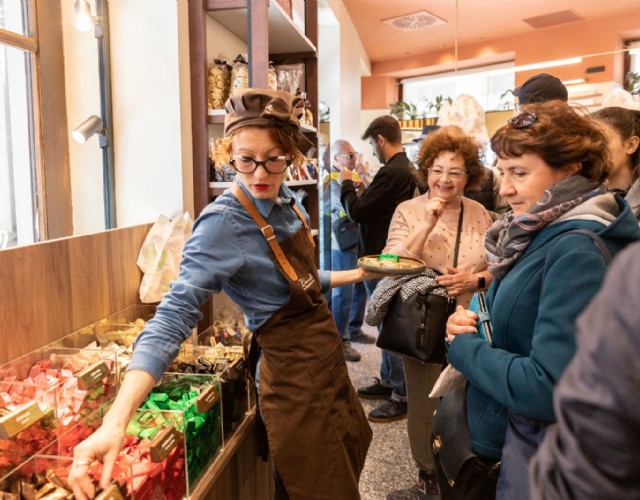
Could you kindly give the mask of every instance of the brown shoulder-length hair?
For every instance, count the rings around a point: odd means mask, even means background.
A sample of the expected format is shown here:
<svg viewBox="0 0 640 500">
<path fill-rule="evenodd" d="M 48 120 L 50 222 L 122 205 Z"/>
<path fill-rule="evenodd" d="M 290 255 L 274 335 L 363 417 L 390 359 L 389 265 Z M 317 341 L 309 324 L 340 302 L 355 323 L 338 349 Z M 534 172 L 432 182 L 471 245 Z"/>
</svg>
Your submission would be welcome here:
<svg viewBox="0 0 640 500">
<path fill-rule="evenodd" d="M 295 138 L 292 134 L 276 127 L 258 127 L 267 129 L 272 140 L 281 147 L 285 155 L 291 155 L 291 162 L 293 166 L 298 167 L 302 166 L 305 162 L 305 158 L 296 145 Z M 216 144 L 215 159 L 216 165 L 228 165 L 232 151 L 232 144 L 236 135 L 246 127 L 233 131 L 230 135 L 216 139 Z"/>
<path fill-rule="evenodd" d="M 607 139 L 601 128 L 585 113 L 580 112 L 563 101 L 554 100 L 541 103 L 534 103 L 526 105 L 523 112 L 498 129 L 491 139 L 491 148 L 499 158 L 516 158 L 526 154 L 538 155 L 551 168 L 561 170 L 571 163 L 578 162 L 582 165 L 578 174 L 592 181 L 603 182 L 609 174 L 612 166 L 608 158 Z"/>
<path fill-rule="evenodd" d="M 438 131 L 426 137 L 421 144 L 417 159 L 418 167 L 418 175 L 425 184 L 428 177 L 428 169 L 432 167 L 435 160 L 439 155 L 445 152 L 450 152 L 461 156 L 463 160 L 468 177 L 465 190 L 477 188 L 485 178 L 485 169 L 483 165 L 480 145 L 469 136 L 449 133 L 445 130 L 438 130 Z"/>
</svg>

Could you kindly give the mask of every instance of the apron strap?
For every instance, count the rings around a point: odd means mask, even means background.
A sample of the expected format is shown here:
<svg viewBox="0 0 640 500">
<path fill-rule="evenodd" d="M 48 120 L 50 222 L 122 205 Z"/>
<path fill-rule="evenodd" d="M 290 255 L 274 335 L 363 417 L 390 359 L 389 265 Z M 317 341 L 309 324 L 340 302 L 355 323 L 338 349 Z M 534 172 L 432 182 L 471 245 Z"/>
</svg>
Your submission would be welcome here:
<svg viewBox="0 0 640 500">
<path fill-rule="evenodd" d="M 289 262 L 282 249 L 276 240 L 274 231 L 271 225 L 268 224 L 255 206 L 235 181 L 231 186 L 231 191 L 241 203 L 260 228 L 276 258 L 289 279 L 293 281 L 298 281 L 298 276 L 296 272 Z"/>
<path fill-rule="evenodd" d="M 315 248 L 315 242 L 312 234 L 304 216 L 296 204 L 293 204 L 293 209 L 297 214 L 304 226 L 305 230 L 306 233 L 313 247 Z"/>
</svg>

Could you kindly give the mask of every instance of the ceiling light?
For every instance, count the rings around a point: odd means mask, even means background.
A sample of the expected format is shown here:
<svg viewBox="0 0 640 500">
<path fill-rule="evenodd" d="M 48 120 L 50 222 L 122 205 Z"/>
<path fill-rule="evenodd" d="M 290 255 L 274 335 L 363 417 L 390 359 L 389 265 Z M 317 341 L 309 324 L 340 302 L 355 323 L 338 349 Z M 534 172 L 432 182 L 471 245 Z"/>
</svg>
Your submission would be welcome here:
<svg viewBox="0 0 640 500">
<path fill-rule="evenodd" d="M 562 82 L 565 86 L 568 85 L 575 85 L 585 83 L 586 80 L 583 78 L 576 78 L 578 79 L 563 80 Z"/>
<path fill-rule="evenodd" d="M 92 13 L 91 12 L 91 8 L 87 0 L 75 0 L 74 10 L 75 14 L 75 21 L 76 27 L 79 31 L 86 32 L 90 32 L 94 25 Z"/>
<path fill-rule="evenodd" d="M 582 57 L 574 57 L 570 58 L 558 60 L 546 61 L 538 63 L 517 66 L 513 67 L 515 72 L 526 71 L 554 67 L 567 65 L 580 63 L 583 61 Z"/>
<path fill-rule="evenodd" d="M 102 136 L 105 132 L 103 121 L 97 115 L 92 115 L 86 120 L 73 130 L 71 135 L 76 142 L 83 144 L 92 136 L 97 133 Z"/>
</svg>

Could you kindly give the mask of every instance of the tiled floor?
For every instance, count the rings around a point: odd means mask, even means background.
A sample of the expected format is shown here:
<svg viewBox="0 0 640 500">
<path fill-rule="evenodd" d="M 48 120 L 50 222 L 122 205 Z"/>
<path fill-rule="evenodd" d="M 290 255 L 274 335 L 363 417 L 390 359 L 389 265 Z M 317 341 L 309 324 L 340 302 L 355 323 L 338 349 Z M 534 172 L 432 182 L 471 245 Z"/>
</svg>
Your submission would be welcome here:
<svg viewBox="0 0 640 500">
<path fill-rule="evenodd" d="M 360 482 L 360 491 L 362 500 L 410 500 L 418 497 L 407 493 L 401 493 L 397 490 L 409 489 L 416 482 L 417 470 L 412 459 L 406 429 L 406 419 L 390 423 L 370 423 L 373 431 L 373 440 L 369 450 Z M 361 362 L 347 362 L 353 384 L 356 389 L 374 382 L 373 377 L 379 376 L 380 362 L 380 350 L 373 344 L 365 344 L 355 343 L 351 345 L 362 354 Z M 383 400 L 367 400 L 361 399 L 366 414 L 383 402 Z M 363 332 L 374 335 L 378 333 L 375 329 L 365 324 L 363 328 Z"/>
</svg>

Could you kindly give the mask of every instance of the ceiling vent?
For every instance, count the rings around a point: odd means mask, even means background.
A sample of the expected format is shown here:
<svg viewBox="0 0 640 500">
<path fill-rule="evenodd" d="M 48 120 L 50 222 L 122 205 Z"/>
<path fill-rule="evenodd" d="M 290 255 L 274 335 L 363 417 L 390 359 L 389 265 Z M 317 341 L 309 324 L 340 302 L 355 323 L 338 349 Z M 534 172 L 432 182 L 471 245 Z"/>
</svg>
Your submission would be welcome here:
<svg viewBox="0 0 640 500">
<path fill-rule="evenodd" d="M 571 10 L 564 10 L 540 16 L 532 17 L 522 20 L 526 23 L 532 26 L 533 28 L 538 29 L 584 20 L 584 18 Z"/>
<path fill-rule="evenodd" d="M 439 25 L 446 24 L 446 21 L 426 11 L 421 11 L 401 16 L 384 20 L 382 22 L 402 31 L 406 32 L 410 32 L 433 27 Z"/>
</svg>

